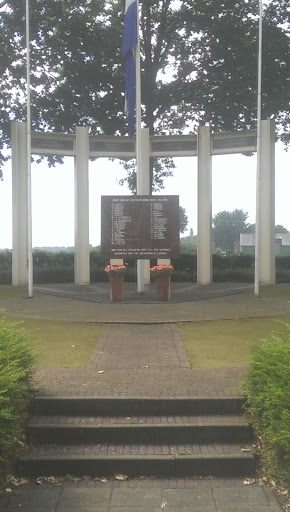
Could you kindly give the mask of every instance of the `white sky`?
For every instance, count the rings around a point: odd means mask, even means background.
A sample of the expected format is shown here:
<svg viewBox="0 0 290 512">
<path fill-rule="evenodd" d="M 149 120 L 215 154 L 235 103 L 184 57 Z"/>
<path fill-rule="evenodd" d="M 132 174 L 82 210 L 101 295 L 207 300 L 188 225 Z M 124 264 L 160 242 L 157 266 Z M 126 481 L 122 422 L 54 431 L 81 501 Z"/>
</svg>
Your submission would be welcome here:
<svg viewBox="0 0 290 512">
<path fill-rule="evenodd" d="M 74 195 L 73 158 L 65 158 L 65 164 L 51 169 L 44 163 L 32 165 L 32 204 L 33 226 L 33 246 L 74 246 Z M 220 211 L 227 210 L 242 209 L 249 213 L 248 222 L 255 223 L 256 179 L 256 155 L 249 157 L 238 155 L 213 156 L 213 216 Z M 119 162 L 111 162 L 105 159 L 100 159 L 90 163 L 90 244 L 95 246 L 100 244 L 100 195 L 126 195 L 130 193 L 126 187 L 118 185 L 118 181 L 126 175 Z M 178 194 L 180 203 L 185 209 L 189 219 L 187 236 L 192 226 L 195 235 L 197 230 L 197 157 L 190 158 L 176 158 L 177 169 L 174 173 L 174 177 L 165 179 L 165 188 L 160 194 Z M 289 206 L 290 186 L 290 152 L 286 152 L 279 142 L 276 146 L 276 224 L 281 224 L 290 231 L 290 210 Z M 4 181 L 0 181 L 0 248 L 12 248 L 12 209 L 11 162 L 7 162 L 4 169 Z"/>
</svg>

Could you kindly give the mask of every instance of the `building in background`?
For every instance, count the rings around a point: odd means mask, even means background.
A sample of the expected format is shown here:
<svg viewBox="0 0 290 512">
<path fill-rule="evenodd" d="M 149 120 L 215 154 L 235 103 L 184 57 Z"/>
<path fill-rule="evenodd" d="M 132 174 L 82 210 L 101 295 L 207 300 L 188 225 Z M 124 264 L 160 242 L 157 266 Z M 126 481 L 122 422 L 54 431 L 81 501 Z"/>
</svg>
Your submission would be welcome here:
<svg viewBox="0 0 290 512">
<path fill-rule="evenodd" d="M 286 254 L 290 255 L 290 233 L 275 233 L 275 255 L 286 255 Z M 240 233 L 240 253 L 247 254 L 255 254 L 255 233 Z"/>
</svg>

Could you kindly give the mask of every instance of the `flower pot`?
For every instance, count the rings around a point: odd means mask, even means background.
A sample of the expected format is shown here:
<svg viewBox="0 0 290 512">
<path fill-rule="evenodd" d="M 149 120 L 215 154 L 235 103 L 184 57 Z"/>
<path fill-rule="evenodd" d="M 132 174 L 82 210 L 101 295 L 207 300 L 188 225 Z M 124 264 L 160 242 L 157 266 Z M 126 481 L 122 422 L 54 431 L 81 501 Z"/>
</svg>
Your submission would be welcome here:
<svg viewBox="0 0 290 512">
<path fill-rule="evenodd" d="M 158 299 L 161 301 L 169 301 L 170 299 L 170 276 L 168 275 L 161 275 L 157 277 L 156 276 L 157 293 Z"/>
<path fill-rule="evenodd" d="M 110 297 L 111 301 L 123 301 L 124 281 L 124 277 L 122 276 L 112 276 L 114 277 L 110 277 Z"/>
</svg>

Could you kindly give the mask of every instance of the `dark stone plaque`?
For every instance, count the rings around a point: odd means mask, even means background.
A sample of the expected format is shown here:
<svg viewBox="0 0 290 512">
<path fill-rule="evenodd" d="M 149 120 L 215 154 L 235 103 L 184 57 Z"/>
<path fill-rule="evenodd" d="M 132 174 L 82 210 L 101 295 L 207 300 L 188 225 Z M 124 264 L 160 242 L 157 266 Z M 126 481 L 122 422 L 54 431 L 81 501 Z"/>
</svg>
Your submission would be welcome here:
<svg viewBox="0 0 290 512">
<path fill-rule="evenodd" d="M 139 196 L 102 196 L 101 201 L 101 253 L 103 258 L 145 259 L 162 258 L 171 258 L 179 256 L 179 196 Z"/>
</svg>

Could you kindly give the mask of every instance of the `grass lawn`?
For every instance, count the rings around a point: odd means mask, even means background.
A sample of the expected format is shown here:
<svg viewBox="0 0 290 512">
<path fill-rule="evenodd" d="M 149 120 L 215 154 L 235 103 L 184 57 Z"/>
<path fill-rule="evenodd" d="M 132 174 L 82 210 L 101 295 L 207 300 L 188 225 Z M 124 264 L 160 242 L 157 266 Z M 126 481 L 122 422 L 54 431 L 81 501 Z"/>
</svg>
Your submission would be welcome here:
<svg viewBox="0 0 290 512">
<path fill-rule="evenodd" d="M 253 345 L 262 343 L 264 339 L 278 332 L 284 331 L 287 329 L 282 323 L 290 324 L 290 314 L 274 317 L 252 318 L 183 323 L 178 326 L 181 337 L 192 367 L 210 367 L 231 366 L 235 367 L 248 365 Z"/>
<path fill-rule="evenodd" d="M 84 367 L 88 363 L 103 330 L 102 326 L 94 323 L 76 322 L 36 319 L 32 318 L 10 317 L 3 315 L 8 323 L 19 322 L 19 328 L 24 328 L 30 331 L 33 339 L 41 341 L 34 348 L 39 367 Z"/>
<path fill-rule="evenodd" d="M 288 284 L 282 285 L 284 284 L 280 284 L 277 286 L 268 286 L 263 288 L 262 286 L 260 289 L 260 296 L 263 297 L 268 298 L 266 297 L 279 299 L 287 302 L 289 301 L 290 303 L 290 285 Z"/>
<path fill-rule="evenodd" d="M 3 285 L 0 285 L 0 300 L 6 299 L 17 298 L 26 298 L 28 295 L 27 287 L 15 287 Z"/>
</svg>

